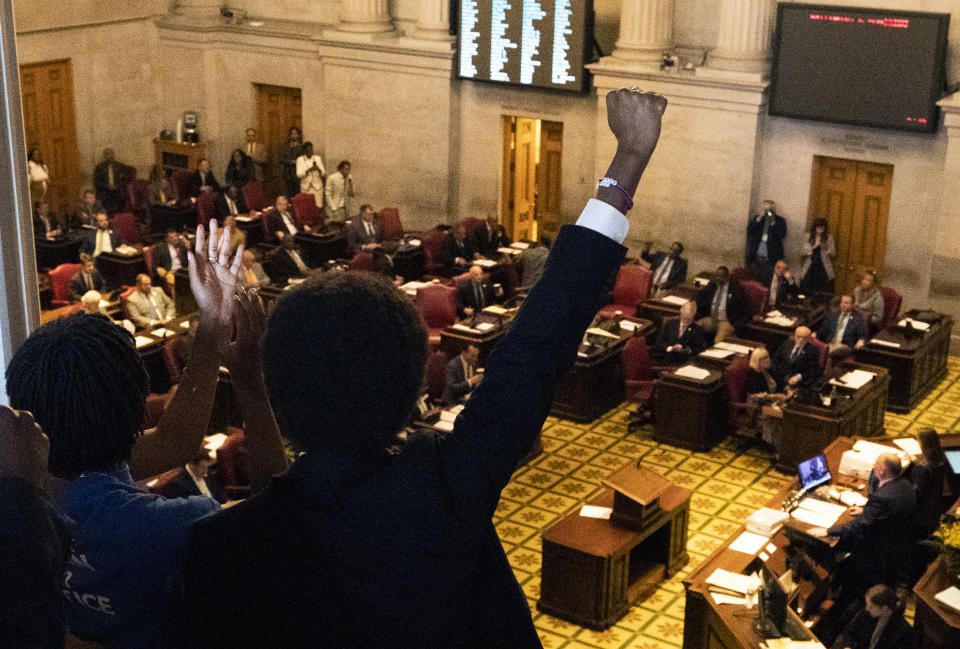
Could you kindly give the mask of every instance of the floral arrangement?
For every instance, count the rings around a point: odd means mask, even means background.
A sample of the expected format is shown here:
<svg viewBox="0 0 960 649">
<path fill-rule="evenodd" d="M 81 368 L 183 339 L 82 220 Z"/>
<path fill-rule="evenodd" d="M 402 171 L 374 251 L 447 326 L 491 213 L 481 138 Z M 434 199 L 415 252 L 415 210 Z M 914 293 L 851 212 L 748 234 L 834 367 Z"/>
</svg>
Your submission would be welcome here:
<svg viewBox="0 0 960 649">
<path fill-rule="evenodd" d="M 948 570 L 951 575 L 955 575 L 960 574 L 960 521 L 948 521 L 944 520 L 940 525 L 936 535 L 944 545 L 943 554 L 944 561 Z"/>
</svg>

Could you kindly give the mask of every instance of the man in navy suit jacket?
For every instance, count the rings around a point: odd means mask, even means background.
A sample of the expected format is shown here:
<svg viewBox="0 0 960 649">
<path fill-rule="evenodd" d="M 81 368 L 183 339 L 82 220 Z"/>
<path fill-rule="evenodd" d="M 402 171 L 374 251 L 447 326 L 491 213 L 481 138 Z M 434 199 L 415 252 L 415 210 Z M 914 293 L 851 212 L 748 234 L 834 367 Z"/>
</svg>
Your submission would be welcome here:
<svg viewBox="0 0 960 649">
<path fill-rule="evenodd" d="M 577 349 L 625 255 L 626 211 L 657 141 L 666 101 L 657 95 L 622 89 L 607 94 L 607 117 L 619 147 L 605 179 L 575 225 L 562 227 L 543 275 L 524 302 L 510 330 L 487 358 L 485 376 L 446 437 L 426 432 L 410 435 L 399 453 L 384 452 L 409 417 L 420 391 L 426 347 L 425 330 L 413 306 L 391 285 L 368 274 L 326 273 L 279 299 L 264 336 L 264 377 L 281 431 L 303 452 L 289 471 L 256 496 L 197 525 L 186 560 L 179 613 L 171 628 L 181 634 L 177 647 L 418 647 L 535 649 L 541 647 L 524 598 L 491 522 L 502 490 L 543 427 L 557 384 L 576 360 Z"/>
<path fill-rule="evenodd" d="M 672 243 L 669 253 L 658 251 L 654 253 L 650 252 L 651 245 L 647 242 L 641 252 L 641 258 L 648 262 L 653 273 L 652 282 L 653 289 L 655 294 L 672 288 L 686 281 L 687 270 L 688 266 L 687 261 L 681 257 L 683 250 L 683 244 L 678 241 Z"/>
<path fill-rule="evenodd" d="M 843 347 L 850 349 L 859 349 L 863 347 L 869 335 L 866 321 L 861 314 L 854 310 L 852 296 L 844 295 L 840 298 L 839 309 L 832 309 L 828 314 L 817 333 L 817 338 L 830 345 L 831 352 Z"/>
<path fill-rule="evenodd" d="M 771 373 L 777 381 L 779 391 L 789 387 L 808 386 L 816 380 L 819 374 L 819 353 L 816 347 L 808 341 L 811 337 L 811 330 L 804 326 L 796 327 L 794 337 L 786 340 L 773 356 L 771 366 Z"/>
<path fill-rule="evenodd" d="M 86 236 L 79 249 L 80 253 L 95 257 L 104 252 L 115 252 L 117 248 L 121 245 L 118 235 L 113 231 L 109 229 L 109 220 L 106 213 L 102 212 L 97 214 L 95 218 L 96 228 L 87 232 Z M 109 240 L 110 249 L 106 250 L 105 244 Z M 100 244 L 98 248 L 98 241 Z"/>
</svg>

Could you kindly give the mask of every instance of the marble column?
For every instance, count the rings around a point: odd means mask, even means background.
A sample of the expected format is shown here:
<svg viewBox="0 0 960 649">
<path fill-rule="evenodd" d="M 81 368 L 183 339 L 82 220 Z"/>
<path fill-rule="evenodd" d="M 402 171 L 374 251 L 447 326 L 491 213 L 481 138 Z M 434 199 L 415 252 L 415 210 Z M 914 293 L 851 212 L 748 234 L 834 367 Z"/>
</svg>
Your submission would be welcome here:
<svg viewBox="0 0 960 649">
<path fill-rule="evenodd" d="M 413 36 L 418 39 L 442 41 L 449 41 L 453 39 L 450 33 L 450 0 L 419 0 L 417 19 Z"/>
<path fill-rule="evenodd" d="M 393 27 L 391 23 L 387 0 L 341 0 L 340 17 L 337 29 L 341 31 L 365 33 L 375 33 L 391 31 Z"/>
<path fill-rule="evenodd" d="M 177 0 L 176 6 L 173 13 L 177 16 L 192 22 L 203 23 L 217 23 L 221 20 L 220 11 L 222 7 L 226 4 L 224 0 Z"/>
<path fill-rule="evenodd" d="M 616 58 L 638 61 L 658 62 L 662 60 L 663 54 L 671 49 L 673 45 L 674 0 L 623 0 L 621 12 L 619 38 L 616 43 L 616 48 L 612 54 Z"/>
<path fill-rule="evenodd" d="M 710 52 L 708 59 L 708 66 L 713 68 L 749 72 L 763 72 L 770 63 L 775 0 L 721 0 L 718 38 L 715 49 Z"/>
</svg>

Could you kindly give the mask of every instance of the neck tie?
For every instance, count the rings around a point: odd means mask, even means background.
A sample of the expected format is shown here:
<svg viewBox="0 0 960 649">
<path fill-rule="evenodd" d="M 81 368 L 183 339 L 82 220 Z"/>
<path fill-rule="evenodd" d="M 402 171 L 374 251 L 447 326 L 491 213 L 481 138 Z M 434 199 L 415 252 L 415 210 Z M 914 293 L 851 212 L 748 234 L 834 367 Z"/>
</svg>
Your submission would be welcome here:
<svg viewBox="0 0 960 649">
<path fill-rule="evenodd" d="M 249 286 L 256 282 L 256 278 L 252 268 L 248 268 L 246 271 L 246 282 Z"/>
<path fill-rule="evenodd" d="M 844 314 L 839 317 L 836 330 L 835 335 L 832 341 L 835 344 L 839 344 L 842 340 L 845 329 L 847 325 L 848 315 Z"/>
<path fill-rule="evenodd" d="M 114 189 L 115 185 L 114 169 L 111 163 L 108 167 L 108 186 L 110 189 Z"/>
<path fill-rule="evenodd" d="M 90 274 L 84 273 L 85 283 L 87 290 L 91 290 L 92 288 L 92 282 Z"/>
<path fill-rule="evenodd" d="M 796 359 L 799 353 L 800 349 L 796 344 L 791 353 L 790 359 L 792 361 Z"/>
<path fill-rule="evenodd" d="M 371 223 L 365 221 L 366 232 L 368 236 L 373 236 L 373 229 Z"/>
<path fill-rule="evenodd" d="M 715 294 L 712 306 L 711 313 L 711 317 L 716 320 L 719 314 L 719 308 L 723 291 L 723 287 L 718 286 Z"/>
<path fill-rule="evenodd" d="M 669 257 L 662 261 L 654 278 L 654 286 L 659 288 L 665 283 L 669 275 L 669 272 L 673 264 L 673 259 Z"/>
<path fill-rule="evenodd" d="M 165 193 L 161 188 L 160 193 L 161 202 L 165 203 L 167 200 Z"/>
<path fill-rule="evenodd" d="M 151 318 L 155 320 L 159 320 L 160 318 L 159 312 L 155 303 L 152 296 L 152 291 L 147 294 L 147 300 L 150 305 L 151 309 Z"/>
<path fill-rule="evenodd" d="M 480 282 L 474 282 L 475 297 L 478 308 L 481 309 L 485 306 L 484 304 L 483 293 Z"/>
</svg>

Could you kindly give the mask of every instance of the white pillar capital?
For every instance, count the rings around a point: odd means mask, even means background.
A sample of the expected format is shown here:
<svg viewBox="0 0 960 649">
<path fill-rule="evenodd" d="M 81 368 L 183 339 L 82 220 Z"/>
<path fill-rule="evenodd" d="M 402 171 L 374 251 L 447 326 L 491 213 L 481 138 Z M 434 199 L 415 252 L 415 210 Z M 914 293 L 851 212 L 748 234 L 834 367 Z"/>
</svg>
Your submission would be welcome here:
<svg viewBox="0 0 960 649">
<path fill-rule="evenodd" d="M 708 66 L 713 68 L 749 72 L 764 72 L 771 60 L 771 45 L 774 20 L 774 0 L 721 0 L 718 38 L 715 49 L 711 51 L 708 60 Z"/>
<path fill-rule="evenodd" d="M 419 0 L 417 19 L 413 36 L 418 39 L 440 41 L 450 41 L 454 38 L 450 34 L 450 0 Z"/>
<path fill-rule="evenodd" d="M 363 33 L 378 33 L 391 31 L 393 27 L 390 17 L 388 5 L 388 0 L 341 0 L 339 20 L 337 30 L 341 31 Z"/>
<path fill-rule="evenodd" d="M 611 55 L 617 58 L 638 61 L 659 62 L 664 54 L 673 47 L 674 0 L 623 0 L 621 9 L 619 37 L 616 43 L 616 48 Z"/>
</svg>

